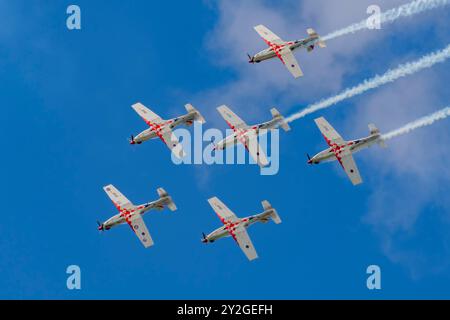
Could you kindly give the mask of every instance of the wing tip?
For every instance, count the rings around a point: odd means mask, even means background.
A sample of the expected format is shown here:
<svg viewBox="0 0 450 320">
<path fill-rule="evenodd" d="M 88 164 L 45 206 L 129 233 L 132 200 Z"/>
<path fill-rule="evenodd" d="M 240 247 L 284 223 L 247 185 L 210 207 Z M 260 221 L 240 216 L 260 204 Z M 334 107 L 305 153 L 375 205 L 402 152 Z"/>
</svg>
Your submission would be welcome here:
<svg viewBox="0 0 450 320">
<path fill-rule="evenodd" d="M 223 104 L 216 108 L 219 112 L 222 110 L 230 110 L 230 109 L 227 105 Z"/>
<path fill-rule="evenodd" d="M 139 107 L 144 106 L 141 102 L 137 102 L 133 104 L 132 107 L 134 109 Z"/>
</svg>

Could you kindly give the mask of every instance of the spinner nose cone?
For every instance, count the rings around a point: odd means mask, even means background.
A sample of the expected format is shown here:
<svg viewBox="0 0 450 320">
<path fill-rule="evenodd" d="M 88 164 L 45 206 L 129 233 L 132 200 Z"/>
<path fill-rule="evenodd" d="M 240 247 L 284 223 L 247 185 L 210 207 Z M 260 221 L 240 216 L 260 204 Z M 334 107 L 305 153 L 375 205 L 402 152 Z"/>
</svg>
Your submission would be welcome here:
<svg viewBox="0 0 450 320">
<path fill-rule="evenodd" d="M 104 231 L 105 229 L 104 224 L 99 222 L 100 221 L 97 221 L 98 227 L 98 231 Z"/>
</svg>

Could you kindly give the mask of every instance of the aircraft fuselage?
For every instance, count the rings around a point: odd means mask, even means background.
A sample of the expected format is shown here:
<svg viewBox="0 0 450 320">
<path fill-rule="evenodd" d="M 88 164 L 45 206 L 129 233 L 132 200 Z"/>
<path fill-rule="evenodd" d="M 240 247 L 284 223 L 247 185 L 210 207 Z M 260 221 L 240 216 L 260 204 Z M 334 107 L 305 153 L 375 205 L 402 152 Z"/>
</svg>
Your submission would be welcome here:
<svg viewBox="0 0 450 320">
<path fill-rule="evenodd" d="M 291 51 L 293 51 L 299 48 L 305 48 L 311 51 L 319 40 L 319 36 L 313 36 L 308 38 L 300 40 L 291 41 L 285 42 L 281 44 L 273 44 L 268 48 L 254 55 L 249 62 L 252 63 L 258 63 L 265 60 L 271 59 L 277 56 L 275 49 L 279 49 L 280 50 L 286 46 L 288 46 Z"/>
<path fill-rule="evenodd" d="M 128 208 L 118 208 L 120 213 L 115 215 L 103 223 L 99 226 L 99 230 L 108 230 L 118 225 L 126 223 L 128 221 L 133 221 L 133 216 L 138 215 L 143 215 L 150 210 L 155 208 L 156 209 L 162 210 L 167 203 L 168 199 L 164 197 L 155 201 L 146 203 L 141 205 L 132 207 L 127 209 Z"/>
<path fill-rule="evenodd" d="M 219 228 L 212 232 L 203 239 L 202 238 L 202 242 L 213 242 L 221 238 L 227 237 L 231 236 L 230 231 L 234 231 L 237 227 L 242 225 L 246 228 L 258 222 L 265 223 L 269 221 L 271 216 L 275 210 L 271 209 L 265 211 L 262 213 L 239 219 L 233 222 L 231 221 L 225 221 L 224 226 Z"/>
<path fill-rule="evenodd" d="M 260 134 L 260 130 L 272 130 L 278 128 L 284 120 L 281 116 L 273 118 L 269 121 L 256 125 L 250 127 L 246 129 L 242 129 L 234 128 L 231 124 L 227 122 L 227 123 L 234 131 L 234 133 L 228 136 L 224 139 L 217 143 L 215 147 L 216 150 L 223 150 L 228 147 L 236 145 L 238 141 L 245 141 L 248 135 L 253 135 L 256 133 Z"/>
<path fill-rule="evenodd" d="M 374 134 L 364 138 L 345 142 L 341 145 L 339 147 L 342 152 L 349 149 L 352 154 L 360 151 L 380 142 L 381 136 L 380 134 Z M 317 154 L 308 161 L 311 164 L 318 164 L 324 162 L 328 162 L 337 160 L 333 148 L 330 147 L 323 151 Z"/>
<path fill-rule="evenodd" d="M 196 116 L 194 113 L 189 113 L 182 116 L 168 120 L 165 120 L 161 123 L 152 123 L 148 125 L 151 127 L 143 131 L 136 136 L 134 138 L 131 142 L 133 144 L 140 144 L 145 141 L 159 137 L 160 132 L 167 126 L 171 129 L 173 129 L 181 125 L 185 124 L 189 126 L 193 124 Z"/>
</svg>

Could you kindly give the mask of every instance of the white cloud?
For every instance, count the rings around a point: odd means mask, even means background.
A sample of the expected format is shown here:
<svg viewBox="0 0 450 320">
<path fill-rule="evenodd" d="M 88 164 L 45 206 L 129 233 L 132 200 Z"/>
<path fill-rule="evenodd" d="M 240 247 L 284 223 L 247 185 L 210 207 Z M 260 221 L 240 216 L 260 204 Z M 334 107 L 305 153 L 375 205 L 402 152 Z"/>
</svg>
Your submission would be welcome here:
<svg viewBox="0 0 450 320">
<path fill-rule="evenodd" d="M 439 225 L 450 227 L 449 219 L 450 200 L 445 191 L 450 182 L 450 169 L 445 160 L 450 156 L 447 147 L 450 143 L 448 119 L 429 127 L 417 130 L 407 135 L 388 141 L 388 149 L 382 150 L 376 148 L 367 152 L 361 159 L 365 166 L 366 178 L 371 190 L 368 200 L 368 209 L 363 218 L 364 222 L 369 224 L 380 239 L 382 249 L 388 258 L 406 267 L 414 278 L 423 276 L 428 273 L 445 269 L 450 264 L 450 238 L 441 236 L 434 239 L 439 254 L 424 251 L 422 246 L 410 247 L 414 244 L 420 243 L 424 236 L 420 231 L 423 219 L 427 221 L 427 231 Z M 374 122 L 385 132 L 399 127 L 409 122 L 433 112 L 445 106 L 442 102 L 445 89 L 445 72 L 434 72 L 430 71 L 425 74 L 411 78 L 406 81 L 397 82 L 375 94 L 364 97 L 358 105 L 357 110 L 346 119 L 346 126 L 353 130 L 352 136 L 360 136 L 367 123 Z M 435 210 L 440 213 L 432 216 L 425 216 Z"/>
<path fill-rule="evenodd" d="M 425 49 L 420 54 L 440 49 L 429 44 L 441 41 L 440 48 L 444 47 L 448 40 L 448 17 L 437 10 L 393 23 L 379 31 L 364 31 L 330 41 L 326 49 L 314 50 L 312 54 L 301 52 L 295 54 L 305 72 L 305 78 L 294 80 L 277 59 L 256 65 L 248 65 L 246 53 L 253 54 L 265 48 L 265 44 L 253 30 L 253 26 L 262 23 L 286 40 L 304 37 L 306 28 L 312 27 L 323 35 L 359 21 L 365 17 L 367 7 L 375 3 L 371 0 L 345 0 L 339 1 L 315 0 L 270 2 L 266 1 L 244 1 L 222 0 L 217 5 L 219 21 L 207 38 L 206 44 L 219 68 L 226 68 L 234 72 L 234 80 L 221 86 L 199 93 L 199 99 L 205 105 L 214 106 L 225 103 L 235 108 L 248 120 L 258 120 L 267 115 L 267 110 L 275 103 L 283 114 L 342 90 L 346 77 L 365 71 L 368 77 L 404 62 L 418 58 L 417 51 L 408 55 L 397 56 L 399 41 L 405 41 L 408 45 Z M 366 182 L 373 191 L 368 198 L 368 211 L 363 220 L 372 226 L 381 243 L 381 248 L 389 259 L 408 268 L 414 277 L 426 271 L 439 272 L 449 267 L 450 260 L 442 257 L 450 253 L 450 237 L 439 237 L 434 240 L 444 243 L 437 253 L 421 252 L 422 248 L 407 247 L 421 235 L 415 235 L 416 227 L 423 217 L 423 212 L 434 205 L 440 213 L 432 222 L 433 227 L 443 221 L 448 224 L 450 220 L 446 215 L 450 205 L 442 190 L 449 186 L 450 170 L 443 160 L 448 158 L 448 127 L 441 123 L 390 141 L 388 150 L 370 150 L 361 158 L 366 170 Z M 367 130 L 367 123 L 375 122 L 382 130 L 388 131 L 441 108 L 448 104 L 449 95 L 446 90 L 448 63 L 399 81 L 348 102 L 359 103 L 346 113 L 343 131 L 353 133 L 355 137 L 361 135 L 362 130 Z M 404 1 L 376 1 L 383 11 L 408 2 Z M 428 40 L 414 35 L 424 29 L 433 31 L 433 37 Z M 393 34 L 397 35 L 397 40 L 387 39 Z"/>
<path fill-rule="evenodd" d="M 342 39 L 334 39 L 326 49 L 317 49 L 309 54 L 305 51 L 299 51 L 296 55 L 304 71 L 306 76 L 300 79 L 293 79 L 278 60 L 267 61 L 257 65 L 248 65 L 246 53 L 253 54 L 265 48 L 265 44 L 253 29 L 255 25 L 263 23 L 283 38 L 289 40 L 307 37 L 306 30 L 310 26 L 323 35 L 367 17 L 366 8 L 374 2 L 370 0 L 345 0 L 341 1 L 315 0 L 297 1 L 291 2 L 283 1 L 276 4 L 263 1 L 242 1 L 228 0 L 218 2 L 217 7 L 219 19 L 215 27 L 207 37 L 205 46 L 209 49 L 211 58 L 219 67 L 233 70 L 235 79 L 219 87 L 200 92 L 197 99 L 201 104 L 211 106 L 210 113 L 214 112 L 214 106 L 225 103 L 239 109 L 242 114 L 258 119 L 265 115 L 264 111 L 274 105 L 280 106 L 282 112 L 287 112 L 286 106 L 305 104 L 340 89 L 345 76 L 358 71 L 359 65 L 352 63 L 368 50 L 370 45 L 376 42 L 381 45 L 387 30 L 364 31 Z M 383 1 L 376 1 L 383 8 L 388 9 L 403 3 L 403 1 Z"/>
</svg>

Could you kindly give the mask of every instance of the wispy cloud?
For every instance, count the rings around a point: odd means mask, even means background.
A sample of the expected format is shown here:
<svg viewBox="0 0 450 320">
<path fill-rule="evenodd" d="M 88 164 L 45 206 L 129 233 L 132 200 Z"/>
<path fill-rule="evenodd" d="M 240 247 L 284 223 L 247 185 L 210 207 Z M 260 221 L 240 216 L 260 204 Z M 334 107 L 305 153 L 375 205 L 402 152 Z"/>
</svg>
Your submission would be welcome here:
<svg viewBox="0 0 450 320">
<path fill-rule="evenodd" d="M 324 50 L 315 50 L 309 54 L 305 51 L 300 51 L 296 55 L 307 77 L 295 80 L 277 59 L 256 65 L 249 65 L 246 53 L 253 54 L 265 48 L 265 44 L 253 29 L 255 25 L 263 23 L 286 40 L 297 39 L 307 36 L 306 29 L 311 26 L 321 34 L 337 26 L 354 21 L 355 17 L 364 16 L 368 5 L 373 3 L 369 0 L 347 0 L 340 2 L 323 0 L 285 1 L 270 4 L 264 1 L 241 1 L 230 0 L 217 2 L 219 20 L 208 36 L 205 43 L 215 64 L 220 68 L 226 68 L 226 72 L 231 73 L 232 80 L 221 85 L 199 92 L 195 100 L 198 104 L 209 106 L 214 114 L 214 107 L 223 103 L 238 107 L 243 115 L 260 119 L 270 107 L 277 106 L 284 107 L 298 104 L 315 98 L 328 92 L 336 92 L 341 86 L 346 73 L 353 72 L 355 67 L 349 67 L 348 62 L 360 55 L 375 38 L 383 39 L 384 34 L 380 31 L 368 32 L 362 37 L 357 35 L 352 41 L 346 42 L 335 41 Z M 379 0 L 380 5 L 388 6 L 392 1 Z M 337 10 L 340 14 L 336 15 Z"/>
<path fill-rule="evenodd" d="M 398 56 L 396 50 L 401 44 L 398 39 L 386 39 L 394 33 L 403 37 L 406 43 L 413 41 L 417 48 L 425 49 L 448 40 L 448 20 L 445 11 L 435 10 L 422 15 L 415 15 L 413 19 L 402 19 L 379 30 L 355 33 L 350 37 L 334 38 L 325 50 L 314 50 L 310 55 L 303 51 L 296 54 L 305 74 L 304 78 L 294 80 L 277 59 L 256 65 L 248 65 L 246 53 L 252 54 L 264 48 L 264 44 L 254 31 L 253 26 L 262 23 L 287 40 L 300 38 L 307 27 L 312 27 L 322 35 L 367 17 L 366 8 L 375 2 L 368 0 L 344 0 L 340 1 L 314 0 L 269 2 L 252 0 L 244 1 L 225 0 L 217 2 L 218 22 L 207 38 L 207 46 L 218 67 L 231 74 L 232 80 L 222 85 L 200 92 L 197 101 L 213 107 L 223 103 L 239 108 L 239 112 L 249 121 L 263 117 L 270 106 L 277 105 L 284 113 L 289 108 L 313 101 L 323 102 L 320 98 L 343 90 L 343 83 L 348 76 L 385 68 L 404 58 Z M 450 169 L 442 159 L 448 158 L 448 149 L 441 146 L 450 144 L 448 130 L 439 123 L 430 130 L 422 130 L 391 140 L 387 150 L 369 150 L 361 159 L 367 170 L 366 184 L 372 190 L 367 200 L 367 210 L 363 220 L 373 227 L 374 233 L 380 240 L 382 250 L 389 259 L 407 268 L 414 275 L 426 272 L 441 272 L 448 269 L 450 259 L 444 259 L 450 252 L 450 238 L 438 232 L 435 233 L 436 253 L 422 252 L 423 247 L 415 248 L 411 245 L 424 236 L 416 233 L 420 218 L 434 206 L 441 213 L 450 210 L 450 203 L 441 191 L 450 183 Z M 422 70 L 419 76 L 409 77 L 403 81 L 383 82 L 382 76 L 377 77 L 376 84 L 387 83 L 369 95 L 367 90 L 348 91 L 357 95 L 366 94 L 363 99 L 353 99 L 359 104 L 357 108 L 346 114 L 343 130 L 359 133 L 362 125 L 371 122 L 377 123 L 380 128 L 395 128 L 425 114 L 434 112 L 433 106 L 446 105 L 447 90 L 445 85 L 450 79 L 444 75 L 446 66 L 427 70 L 427 63 L 411 66 L 415 72 Z M 423 7 L 416 7 L 411 11 L 393 12 L 384 18 L 387 23 L 412 13 L 423 12 Z M 405 4 L 405 0 L 380 0 L 375 3 L 385 10 Z M 446 225 L 446 217 L 436 216 L 432 226 Z M 390 77 L 403 77 L 409 73 L 396 73 L 391 70 Z M 424 30 L 434 30 L 427 38 Z"/>
<path fill-rule="evenodd" d="M 360 157 L 369 191 L 367 202 L 367 208 L 362 216 L 363 221 L 371 227 L 375 235 L 379 238 L 382 251 L 389 259 L 405 268 L 413 278 L 421 278 L 432 273 L 441 273 L 449 268 L 450 240 L 442 230 L 450 227 L 449 220 L 450 200 L 445 192 L 450 182 L 450 169 L 444 159 L 448 158 L 449 126 L 445 121 L 439 121 L 432 127 L 418 130 L 389 141 L 387 149 L 377 149 L 369 150 Z M 421 77 L 415 77 L 406 82 L 397 82 L 373 95 L 369 95 L 359 102 L 359 106 L 355 112 L 349 114 L 345 122 L 347 126 L 355 135 L 360 131 L 362 126 L 370 122 L 376 123 L 382 131 L 389 128 L 396 128 L 406 123 L 414 123 L 414 119 L 421 118 L 425 114 L 433 114 L 445 98 L 446 94 L 445 84 L 449 79 L 443 72 L 428 72 Z M 432 234 L 426 234 L 432 230 Z"/>
</svg>

